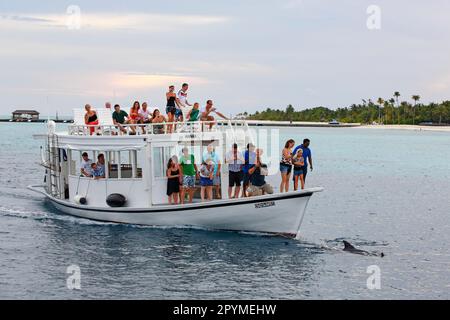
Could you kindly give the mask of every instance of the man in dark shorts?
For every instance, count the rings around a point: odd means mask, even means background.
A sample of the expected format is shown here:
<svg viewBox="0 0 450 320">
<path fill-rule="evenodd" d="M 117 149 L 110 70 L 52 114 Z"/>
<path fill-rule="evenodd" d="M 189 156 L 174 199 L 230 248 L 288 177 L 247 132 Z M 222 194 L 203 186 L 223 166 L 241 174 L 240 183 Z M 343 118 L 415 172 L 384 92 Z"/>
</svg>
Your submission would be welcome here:
<svg viewBox="0 0 450 320">
<path fill-rule="evenodd" d="M 234 143 L 231 151 L 227 153 L 226 158 L 226 163 L 228 164 L 229 172 L 229 181 L 228 196 L 231 200 L 231 198 L 239 198 L 240 189 L 244 174 L 242 168 L 244 164 L 244 159 L 242 155 L 238 149 L 238 144 Z M 233 196 L 233 187 L 235 188 Z"/>
<path fill-rule="evenodd" d="M 310 142 L 311 141 L 307 138 L 303 140 L 303 144 L 300 145 L 295 148 L 293 152 L 294 156 L 295 155 L 300 147 L 303 151 L 304 165 L 301 169 L 303 172 L 303 176 L 305 182 L 308 169 L 308 161 L 311 171 L 313 170 L 313 166 L 312 159 L 311 151 L 309 148 Z"/>
</svg>

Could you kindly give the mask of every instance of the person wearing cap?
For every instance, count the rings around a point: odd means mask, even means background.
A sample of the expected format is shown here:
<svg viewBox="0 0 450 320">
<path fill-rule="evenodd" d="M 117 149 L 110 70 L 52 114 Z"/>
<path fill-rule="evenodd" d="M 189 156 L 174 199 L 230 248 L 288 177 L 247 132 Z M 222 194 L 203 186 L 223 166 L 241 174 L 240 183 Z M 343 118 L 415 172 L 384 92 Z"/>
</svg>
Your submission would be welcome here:
<svg viewBox="0 0 450 320">
<path fill-rule="evenodd" d="M 239 198 L 240 190 L 244 174 L 242 169 L 245 161 L 242 155 L 238 150 L 238 146 L 235 142 L 232 147 L 232 150 L 228 152 L 226 156 L 226 160 L 225 160 L 228 165 L 229 173 L 229 179 L 228 196 L 231 200 L 231 198 Z M 233 194 L 233 187 L 234 189 L 234 197 Z"/>
<path fill-rule="evenodd" d="M 242 197 L 246 197 L 246 190 L 248 187 L 250 183 L 251 175 L 249 172 L 250 167 L 256 163 L 256 158 L 255 147 L 252 143 L 248 143 L 247 146 L 247 150 L 243 153 L 244 163 L 242 170 L 243 170 L 243 190 Z"/>
<path fill-rule="evenodd" d="M 253 196 L 258 196 L 266 194 L 273 194 L 273 188 L 270 184 L 265 181 L 265 178 L 268 174 L 268 170 L 267 165 L 262 163 L 262 158 L 261 160 L 262 153 L 262 149 L 256 149 L 256 163 L 248 170 L 251 175 L 251 182 L 248 188 L 247 187 L 248 196 L 252 197 Z"/>
<path fill-rule="evenodd" d="M 85 177 L 92 177 L 93 175 L 92 166 L 91 168 L 92 162 L 92 160 L 90 160 L 87 152 L 83 152 L 82 156 L 81 167 L 80 172 L 81 170 L 81 175 Z"/>
</svg>

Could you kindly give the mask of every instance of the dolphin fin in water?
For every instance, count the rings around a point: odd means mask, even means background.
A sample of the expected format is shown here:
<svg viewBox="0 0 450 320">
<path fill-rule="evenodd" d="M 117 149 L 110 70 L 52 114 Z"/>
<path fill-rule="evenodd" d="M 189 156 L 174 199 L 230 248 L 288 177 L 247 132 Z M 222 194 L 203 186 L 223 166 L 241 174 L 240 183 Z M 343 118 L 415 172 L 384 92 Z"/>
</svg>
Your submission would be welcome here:
<svg viewBox="0 0 450 320">
<path fill-rule="evenodd" d="M 343 239 L 344 247 L 343 251 L 344 251 L 356 254 L 371 256 L 377 256 L 384 257 L 384 253 L 382 251 L 381 254 L 373 253 L 371 253 L 367 251 L 355 248 L 353 245 L 348 242 L 344 240 Z"/>
</svg>

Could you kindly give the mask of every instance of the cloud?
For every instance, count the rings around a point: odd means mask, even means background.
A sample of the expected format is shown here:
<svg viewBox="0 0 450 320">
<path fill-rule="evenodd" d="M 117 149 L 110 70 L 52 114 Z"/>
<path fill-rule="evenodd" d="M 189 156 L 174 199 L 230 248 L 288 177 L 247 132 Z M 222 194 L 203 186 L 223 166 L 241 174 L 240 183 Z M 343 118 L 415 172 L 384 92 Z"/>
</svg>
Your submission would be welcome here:
<svg viewBox="0 0 450 320">
<path fill-rule="evenodd" d="M 300 7 L 303 3 L 303 0 L 291 0 L 283 4 L 283 8 L 286 9 L 291 9 Z"/>
<path fill-rule="evenodd" d="M 129 29 L 144 31 L 155 31 L 174 30 L 182 28 L 205 26 L 225 23 L 231 19 L 227 17 L 208 15 L 191 15 L 169 14 L 152 14 L 130 13 L 117 14 L 111 13 L 103 13 L 93 14 L 80 12 L 79 20 L 81 29 L 110 30 Z M 12 14 L 0 16 L 0 26 L 4 25 L 17 27 L 18 24 L 31 26 L 52 27 L 62 28 L 67 27 L 74 15 L 66 14 L 32 14 L 28 15 Z"/>
<path fill-rule="evenodd" d="M 208 83 L 208 81 L 201 77 L 184 75 L 168 74 L 150 74 L 139 72 L 127 72 L 123 73 L 115 73 L 108 76 L 107 79 L 111 79 L 111 86 L 116 88 L 129 89 L 140 89 L 160 87 L 165 88 L 172 84 L 186 82 L 195 84 L 199 85 Z"/>
</svg>

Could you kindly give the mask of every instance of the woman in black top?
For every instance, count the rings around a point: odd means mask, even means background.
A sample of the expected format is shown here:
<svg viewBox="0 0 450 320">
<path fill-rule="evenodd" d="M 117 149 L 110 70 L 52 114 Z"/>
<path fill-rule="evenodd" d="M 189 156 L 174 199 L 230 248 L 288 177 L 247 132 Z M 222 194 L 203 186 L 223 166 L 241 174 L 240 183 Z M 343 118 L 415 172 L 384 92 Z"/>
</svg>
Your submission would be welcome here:
<svg viewBox="0 0 450 320">
<path fill-rule="evenodd" d="M 174 122 L 174 119 L 177 108 L 179 105 L 178 99 L 175 92 L 175 88 L 173 85 L 169 87 L 169 92 L 166 93 L 167 104 L 166 111 L 168 118 L 168 122 Z M 174 125 L 170 124 L 167 127 L 168 133 L 172 133 L 173 131 L 173 126 Z"/>
<path fill-rule="evenodd" d="M 90 126 L 93 125 L 99 125 L 98 118 L 96 111 L 92 110 L 90 105 L 88 103 L 85 107 L 86 113 L 84 118 L 85 120 L 85 124 Z M 90 135 L 92 135 L 95 131 L 97 127 L 89 127 Z"/>
<path fill-rule="evenodd" d="M 176 157 L 174 156 L 168 162 L 166 175 L 168 179 L 167 186 L 167 190 L 168 200 L 169 204 L 178 204 L 178 201 L 180 189 L 180 173 Z"/>
</svg>

